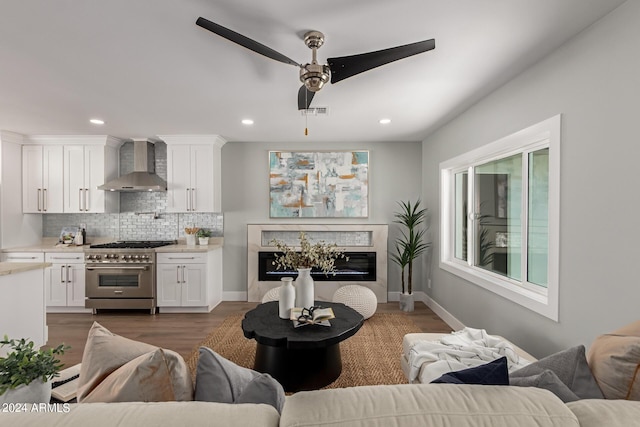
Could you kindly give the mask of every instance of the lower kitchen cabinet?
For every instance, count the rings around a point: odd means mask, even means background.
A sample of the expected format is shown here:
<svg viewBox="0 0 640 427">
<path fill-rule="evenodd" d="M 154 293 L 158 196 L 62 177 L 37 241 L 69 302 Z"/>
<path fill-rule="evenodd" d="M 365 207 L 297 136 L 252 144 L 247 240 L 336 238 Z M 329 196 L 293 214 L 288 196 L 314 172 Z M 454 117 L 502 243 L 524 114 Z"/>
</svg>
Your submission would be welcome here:
<svg viewBox="0 0 640 427">
<path fill-rule="evenodd" d="M 85 275 L 84 254 L 81 252 L 73 254 L 61 253 L 45 253 L 45 262 L 52 262 L 52 266 L 45 269 L 45 297 L 47 312 L 90 312 L 90 310 L 85 308 Z"/>
<path fill-rule="evenodd" d="M 156 266 L 157 302 L 160 312 L 209 312 L 220 303 L 222 295 L 222 248 L 209 251 L 199 252 L 158 253 Z"/>
</svg>

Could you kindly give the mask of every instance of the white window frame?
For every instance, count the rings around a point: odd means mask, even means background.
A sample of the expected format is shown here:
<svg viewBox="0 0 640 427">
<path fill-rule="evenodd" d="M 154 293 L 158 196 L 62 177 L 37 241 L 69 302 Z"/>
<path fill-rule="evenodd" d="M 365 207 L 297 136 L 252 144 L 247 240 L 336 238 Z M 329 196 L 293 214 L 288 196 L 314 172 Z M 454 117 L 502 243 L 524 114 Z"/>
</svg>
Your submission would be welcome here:
<svg viewBox="0 0 640 427">
<path fill-rule="evenodd" d="M 441 163 L 440 168 L 440 199 L 441 213 L 440 248 L 440 268 L 447 271 L 557 322 L 558 318 L 559 272 L 560 171 L 561 114 L 548 119 L 486 145 Z M 522 280 L 516 280 L 473 266 L 473 244 L 475 224 L 468 227 L 468 261 L 459 260 L 455 256 L 455 174 L 467 171 L 469 177 L 473 177 L 473 167 L 485 163 L 525 152 L 523 160 L 523 206 L 521 255 L 523 260 Z M 528 180 L 528 153 L 546 148 L 549 148 L 548 253 L 547 288 L 527 283 L 527 270 L 526 266 L 528 246 L 527 241 L 528 189 L 526 184 Z M 469 179 L 468 188 L 469 206 L 473 206 L 473 179 Z M 470 224 L 477 222 L 471 219 Z"/>
</svg>

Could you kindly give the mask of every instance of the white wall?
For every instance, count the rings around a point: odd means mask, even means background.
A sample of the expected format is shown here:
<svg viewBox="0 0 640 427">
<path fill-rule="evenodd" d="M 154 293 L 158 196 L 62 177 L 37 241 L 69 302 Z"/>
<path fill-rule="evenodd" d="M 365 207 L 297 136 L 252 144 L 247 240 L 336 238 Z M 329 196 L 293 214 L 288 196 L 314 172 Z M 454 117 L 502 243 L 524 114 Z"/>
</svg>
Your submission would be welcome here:
<svg viewBox="0 0 640 427">
<path fill-rule="evenodd" d="M 225 300 L 235 295 L 237 299 L 246 298 L 247 282 L 247 224 L 283 223 L 318 223 L 342 224 L 355 223 L 389 224 L 389 245 L 398 237 L 398 225 L 392 224 L 393 213 L 398 208 L 396 201 L 417 199 L 421 193 L 421 144 L 400 142 L 348 144 L 309 142 L 302 138 L 300 143 L 287 143 L 229 142 L 222 149 L 222 205 L 224 213 L 224 284 Z M 308 219 L 269 219 L 269 185 L 268 152 L 273 150 L 310 151 L 368 150 L 370 154 L 369 189 L 369 217 L 356 219 L 319 218 L 314 220 Z M 400 291 L 400 268 L 389 262 L 389 291 Z M 414 285 L 417 290 L 421 289 L 420 279 L 420 265 L 414 273 Z"/>
<path fill-rule="evenodd" d="M 438 224 L 438 167 L 440 162 L 500 138 L 562 112 L 560 262 L 560 311 L 558 324 L 437 268 L 437 258 L 433 260 L 433 287 L 427 291 L 433 299 L 467 326 L 485 328 L 491 333 L 504 335 L 537 357 L 578 344 L 589 345 L 597 335 L 620 327 L 638 319 L 639 296 L 637 244 L 640 239 L 640 228 L 637 223 L 640 201 L 637 190 L 640 149 L 638 126 L 640 91 L 640 56 L 637 51 L 640 38 L 640 2 L 627 2 L 543 60 L 462 114 L 423 142 L 423 197 L 432 210 L 434 224 Z"/>
<path fill-rule="evenodd" d="M 21 247 L 39 243 L 42 235 L 42 214 L 22 214 L 22 145 L 22 135 L 6 131 L 0 131 L 0 248 Z"/>
</svg>

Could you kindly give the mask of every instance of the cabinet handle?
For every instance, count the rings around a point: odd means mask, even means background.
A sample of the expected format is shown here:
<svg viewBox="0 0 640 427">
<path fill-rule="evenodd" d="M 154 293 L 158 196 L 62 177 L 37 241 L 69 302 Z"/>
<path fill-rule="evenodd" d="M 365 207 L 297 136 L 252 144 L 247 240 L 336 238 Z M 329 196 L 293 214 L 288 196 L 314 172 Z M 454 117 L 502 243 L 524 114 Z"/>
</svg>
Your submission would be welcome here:
<svg viewBox="0 0 640 427">
<path fill-rule="evenodd" d="M 82 190 L 83 189 L 79 188 L 79 196 L 78 200 L 79 210 L 82 211 Z"/>
<path fill-rule="evenodd" d="M 89 189 L 87 188 L 84 189 L 85 193 L 85 211 L 89 211 Z"/>
<path fill-rule="evenodd" d="M 39 187 L 37 190 L 37 210 L 39 211 L 43 210 L 41 208 L 41 203 L 42 191 Z"/>
<path fill-rule="evenodd" d="M 12 260 L 21 259 L 36 259 L 36 257 L 34 256 L 28 257 L 30 256 L 8 256 L 8 261 Z"/>
<path fill-rule="evenodd" d="M 189 211 L 190 211 L 190 190 L 188 187 L 186 190 L 186 210 Z"/>
<path fill-rule="evenodd" d="M 194 257 L 168 257 L 168 259 L 173 260 L 192 260 L 196 258 Z"/>
<path fill-rule="evenodd" d="M 60 269 L 61 274 L 60 281 L 62 283 L 66 283 L 66 281 L 64 277 L 65 266 L 61 266 Z"/>
<path fill-rule="evenodd" d="M 196 193 L 195 188 L 193 188 L 191 189 L 192 207 L 192 211 L 196 211 L 196 196 L 195 198 Z"/>
<path fill-rule="evenodd" d="M 72 274 L 71 267 L 72 266 L 68 265 L 66 267 L 67 272 L 66 270 L 66 275 L 67 283 L 72 283 Z"/>
<path fill-rule="evenodd" d="M 180 266 L 177 266 L 177 282 L 178 284 L 181 283 L 180 280 Z"/>
<path fill-rule="evenodd" d="M 47 207 L 46 203 L 47 199 L 47 188 L 43 189 L 43 211 L 47 212 Z"/>
<path fill-rule="evenodd" d="M 185 267 L 183 264 L 182 269 L 182 282 L 183 284 L 186 283 L 184 276 Z"/>
</svg>

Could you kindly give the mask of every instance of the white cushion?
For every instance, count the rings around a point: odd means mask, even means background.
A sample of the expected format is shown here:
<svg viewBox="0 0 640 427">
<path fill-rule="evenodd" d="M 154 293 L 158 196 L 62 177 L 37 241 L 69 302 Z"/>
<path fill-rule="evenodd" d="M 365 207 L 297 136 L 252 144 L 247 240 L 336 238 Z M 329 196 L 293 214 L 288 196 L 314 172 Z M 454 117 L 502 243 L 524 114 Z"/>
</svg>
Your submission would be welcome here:
<svg viewBox="0 0 640 427">
<path fill-rule="evenodd" d="M 280 287 L 276 287 L 274 288 L 269 290 L 263 297 L 261 302 L 264 303 L 274 301 L 279 301 L 279 295 Z"/>
<path fill-rule="evenodd" d="M 347 285 L 339 288 L 335 291 L 332 300 L 335 302 L 341 303 L 353 309 L 367 319 L 375 314 L 377 307 L 377 299 L 375 293 L 370 289 L 363 286 L 355 285 Z"/>
<path fill-rule="evenodd" d="M 547 390 L 531 388 L 501 386 L 436 384 L 367 386 L 296 393 L 288 398 L 280 421 L 280 427 L 329 426 L 370 427 L 382 426 L 407 427 L 421 426 L 490 427 L 555 427 L 563 426 L 580 427 L 577 418 L 557 397 Z"/>
</svg>

